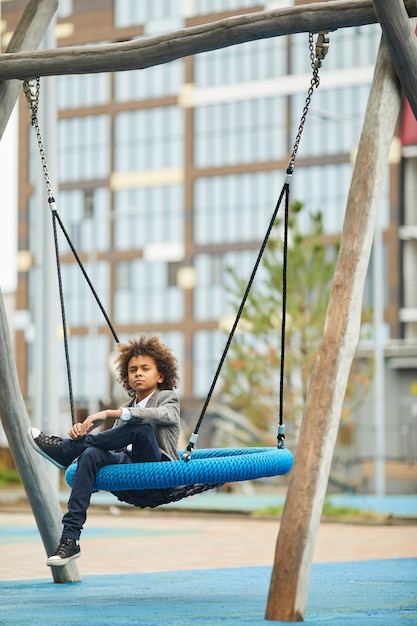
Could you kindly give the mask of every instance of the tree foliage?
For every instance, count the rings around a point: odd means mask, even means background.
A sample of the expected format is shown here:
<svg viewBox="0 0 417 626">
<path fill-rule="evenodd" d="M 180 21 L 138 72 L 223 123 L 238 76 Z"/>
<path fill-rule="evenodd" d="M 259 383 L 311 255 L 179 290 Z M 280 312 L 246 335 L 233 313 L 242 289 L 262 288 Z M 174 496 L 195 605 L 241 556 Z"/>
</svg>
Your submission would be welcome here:
<svg viewBox="0 0 417 626">
<path fill-rule="evenodd" d="M 279 418 L 279 412 L 283 291 L 283 253 L 282 220 L 278 219 L 266 248 L 255 280 L 247 300 L 237 331 L 230 347 L 222 378 L 222 400 L 232 408 L 242 413 L 256 426 L 265 432 L 267 441 L 269 435 L 275 434 Z M 326 245 L 324 241 L 322 213 L 318 212 L 309 214 L 310 230 L 306 235 L 300 229 L 300 213 L 303 206 L 299 203 L 292 203 L 290 211 L 288 238 L 284 375 L 283 380 L 283 415 L 288 434 L 293 433 L 296 437 L 300 426 L 312 368 L 321 343 L 327 308 L 339 246 L 339 242 Z M 363 390 L 369 385 L 369 363 L 361 362 L 357 373 L 352 371 L 351 379 L 359 378 L 350 383 L 351 403 L 358 390 L 358 383 Z M 229 290 L 233 304 L 237 310 L 247 283 L 237 275 L 233 268 L 229 268 L 232 286 Z"/>
</svg>

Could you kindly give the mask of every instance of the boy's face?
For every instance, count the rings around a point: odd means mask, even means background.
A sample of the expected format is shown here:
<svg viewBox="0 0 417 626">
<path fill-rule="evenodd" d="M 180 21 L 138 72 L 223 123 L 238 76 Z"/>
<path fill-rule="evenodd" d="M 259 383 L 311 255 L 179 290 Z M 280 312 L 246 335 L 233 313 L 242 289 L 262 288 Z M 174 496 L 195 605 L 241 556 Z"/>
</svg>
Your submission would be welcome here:
<svg viewBox="0 0 417 626">
<path fill-rule="evenodd" d="M 147 355 L 138 355 L 131 358 L 128 364 L 128 381 L 131 388 L 135 391 L 138 402 L 139 401 L 147 396 L 157 389 L 158 384 L 163 382 L 163 375 L 158 371 L 155 360 L 151 357 Z"/>
</svg>

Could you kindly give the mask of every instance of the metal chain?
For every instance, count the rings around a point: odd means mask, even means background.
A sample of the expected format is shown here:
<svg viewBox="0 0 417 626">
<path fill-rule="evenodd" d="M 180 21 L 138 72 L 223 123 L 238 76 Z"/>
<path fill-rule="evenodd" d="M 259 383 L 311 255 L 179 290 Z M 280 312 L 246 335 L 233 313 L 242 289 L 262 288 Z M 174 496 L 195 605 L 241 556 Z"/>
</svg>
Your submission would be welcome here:
<svg viewBox="0 0 417 626">
<path fill-rule="evenodd" d="M 284 237 L 283 248 L 282 283 L 282 313 L 281 336 L 280 382 L 279 424 L 278 428 L 277 445 L 278 449 L 283 449 L 285 446 L 285 430 L 283 418 L 284 390 L 285 335 L 286 331 L 287 285 L 287 271 L 288 237 L 289 213 L 290 199 L 289 195 L 290 185 L 290 181 L 292 177 L 295 161 L 313 92 L 319 86 L 320 82 L 318 73 L 321 66 L 322 62 L 328 51 L 329 43 L 329 38 L 328 33 L 322 32 L 318 34 L 315 51 L 313 44 L 313 34 L 309 32 L 309 44 L 310 58 L 313 74 L 308 91 L 293 149 L 287 170 L 284 187 L 285 191 Z"/>
<path fill-rule="evenodd" d="M 313 33 L 309 33 L 309 46 L 311 66 L 313 71 L 313 75 L 311 80 L 301 118 L 293 149 L 287 169 L 287 174 L 291 175 L 293 172 L 295 161 L 299 146 L 307 115 L 314 89 L 318 88 L 320 83 L 319 70 L 328 51 L 329 45 L 329 34 L 320 32 L 318 35 L 315 51 L 314 49 L 313 38 Z"/>
<path fill-rule="evenodd" d="M 281 340 L 280 398 L 280 406 L 277 447 L 282 450 L 285 446 L 285 427 L 283 421 L 283 393 L 285 344 L 286 294 L 287 269 L 286 271 L 288 240 L 289 190 L 296 156 L 313 92 L 315 88 L 319 86 L 318 72 L 329 46 L 329 38 L 327 33 L 319 33 L 315 52 L 313 44 L 313 34 L 309 33 L 309 46 L 311 63 L 313 71 L 313 75 L 304 108 L 290 161 L 287 170 L 285 183 L 271 219 L 263 242 L 254 266 L 236 317 L 214 377 L 211 387 L 207 396 L 199 418 L 182 457 L 185 462 L 190 460 L 194 447 L 198 440 L 198 433 L 220 373 L 237 326 L 240 319 L 253 282 L 277 216 L 282 200 L 285 194 L 284 244 L 283 257 L 283 296 Z"/>
<path fill-rule="evenodd" d="M 38 116 L 40 85 L 40 78 L 39 78 L 23 82 L 23 89 L 31 111 L 31 123 L 35 129 L 42 166 L 48 195 L 48 201 L 51 206 L 55 201 L 52 190 L 47 163 L 44 147 L 39 125 Z"/>
<path fill-rule="evenodd" d="M 68 330 L 64 300 L 64 295 L 61 270 L 59 249 L 57 227 L 57 220 L 60 222 L 52 190 L 44 148 L 38 120 L 38 114 L 40 87 L 40 80 L 38 77 L 36 80 L 24 81 L 23 85 L 23 89 L 31 111 L 31 124 L 35 128 L 39 151 L 47 190 L 48 202 L 51 212 L 53 229 L 56 263 L 61 312 L 61 316 L 64 340 L 65 359 L 66 361 L 68 386 L 70 409 L 72 424 L 76 422 L 72 380 L 68 339 Z"/>
</svg>

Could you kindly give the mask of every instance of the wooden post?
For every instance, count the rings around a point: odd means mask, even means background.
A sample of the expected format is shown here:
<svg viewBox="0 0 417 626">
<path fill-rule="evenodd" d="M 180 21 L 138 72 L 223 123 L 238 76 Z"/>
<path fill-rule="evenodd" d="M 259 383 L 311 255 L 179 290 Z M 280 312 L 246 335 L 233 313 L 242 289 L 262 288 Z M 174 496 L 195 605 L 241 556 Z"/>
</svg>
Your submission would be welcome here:
<svg viewBox="0 0 417 626">
<path fill-rule="evenodd" d="M 391 142 L 400 108 L 401 94 L 399 83 L 386 46 L 382 40 L 379 50 L 347 203 L 340 250 L 327 312 L 322 344 L 314 366 L 309 388 L 301 431 L 277 542 L 266 612 L 266 620 L 289 621 L 303 621 L 306 606 L 312 557 L 321 515 L 349 372 L 359 337 L 362 297 L 372 244 L 377 212 L 386 171 Z"/>
<path fill-rule="evenodd" d="M 373 0 L 376 13 L 382 29 L 387 46 L 390 52 L 393 63 L 403 88 L 414 114 L 417 120 L 417 39 L 415 35 L 415 21 L 410 22 L 402 0 Z"/>
<path fill-rule="evenodd" d="M 27 438 L 27 433 L 30 423 L 19 385 L 3 299 L 0 290 L 0 415 L 13 457 L 35 517 L 47 554 L 52 554 L 60 540 L 62 511 L 55 497 L 47 469 L 46 462 L 32 450 Z M 30 0 L 27 5 L 10 43 L 9 49 L 29 49 L 33 46 L 38 46 L 56 10 L 58 4 L 56 0 Z M 0 85 L 0 138 L 3 133 L 21 88 L 21 81 L 9 81 Z M 65 566 L 51 568 L 53 578 L 56 583 L 76 582 L 80 580 L 76 564 L 72 562 Z"/>
<path fill-rule="evenodd" d="M 47 554 L 52 554 L 59 542 L 62 530 L 61 520 L 62 512 L 58 502 L 54 496 L 54 490 L 47 469 L 47 462 L 38 455 L 31 447 L 29 443 L 27 433 L 30 423 L 19 385 L 16 367 L 13 357 L 13 352 L 7 325 L 6 314 L 1 293 L 0 295 L 0 415 L 13 457 L 37 523 Z M 51 568 L 54 581 L 59 583 L 70 582 L 76 582 L 80 580 L 76 564 L 70 562 L 67 566 Z"/>
<path fill-rule="evenodd" d="M 145 68 L 170 62 L 176 59 L 255 40 L 303 32 L 331 31 L 339 28 L 352 27 L 378 22 L 372 0 L 330 0 L 330 1 L 259 12 L 229 18 L 156 36 L 143 38 L 128 42 L 101 45 L 64 47 L 56 49 L 37 51 L 29 55 L 23 53 L 0 55 L 0 80 L 16 78 L 121 71 Z M 417 16 L 417 0 L 405 0 L 405 6 L 410 16 Z"/>
</svg>

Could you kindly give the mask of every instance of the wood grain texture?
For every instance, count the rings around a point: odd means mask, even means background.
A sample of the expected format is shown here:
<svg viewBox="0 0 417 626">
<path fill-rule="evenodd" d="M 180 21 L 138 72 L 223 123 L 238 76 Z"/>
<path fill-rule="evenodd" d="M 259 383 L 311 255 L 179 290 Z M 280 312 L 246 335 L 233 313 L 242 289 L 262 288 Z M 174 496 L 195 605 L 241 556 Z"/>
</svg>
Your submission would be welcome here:
<svg viewBox="0 0 417 626">
<path fill-rule="evenodd" d="M 7 54 L 16 53 L 22 51 L 32 51 L 39 46 L 54 15 L 58 6 L 58 0 L 29 0 L 24 10 L 14 33 L 11 38 L 5 55 L 7 59 Z M 3 134 L 22 87 L 21 81 L 16 80 L 5 82 L 0 82 L 0 140 Z"/>
<path fill-rule="evenodd" d="M 372 245 L 377 213 L 387 167 L 389 152 L 401 103 L 401 88 L 386 45 L 382 40 L 379 50 L 346 208 L 341 245 L 328 306 L 322 342 L 311 377 L 302 426 L 276 547 L 275 558 L 267 605 L 266 620 L 303 621 L 307 600 L 312 557 L 321 516 L 349 373 L 359 338 L 363 291 Z"/>
<path fill-rule="evenodd" d="M 404 5 L 403 0 L 374 0 L 375 11 L 381 26 L 387 46 L 390 52 L 393 63 L 403 88 L 414 114 L 417 120 L 417 39 L 415 31 L 416 27 L 416 20 L 410 20 Z"/>
<path fill-rule="evenodd" d="M 13 458 L 23 484 L 45 547 L 46 554 L 52 554 L 58 544 L 62 529 L 61 524 L 62 512 L 54 492 L 45 463 L 32 449 L 27 438 L 27 433 L 30 423 L 19 385 L 18 377 L 3 299 L 0 290 L 0 416 Z M 10 49 L 30 49 L 39 45 L 54 14 L 58 5 L 57 0 L 30 0 L 27 5 L 9 45 Z M 3 133 L 21 88 L 20 80 L 0 84 L 0 138 Z M 70 562 L 67 566 L 50 568 L 54 581 L 58 583 L 75 582 L 80 580 L 76 564 Z"/>
<path fill-rule="evenodd" d="M 170 62 L 177 59 L 254 40 L 304 32 L 332 31 L 341 28 L 370 24 L 378 22 L 372 0 L 334 0 L 332 1 L 253 13 L 184 29 L 167 34 L 127 42 L 104 45 L 64 47 L 57 49 L 37 51 L 30 54 L 22 53 L 0 55 L 0 80 L 9 79 L 25 79 L 41 76 L 121 71 L 146 68 Z M 405 6 L 410 16 L 417 16 L 417 0 L 405 0 Z"/>
</svg>

